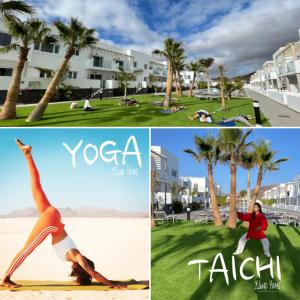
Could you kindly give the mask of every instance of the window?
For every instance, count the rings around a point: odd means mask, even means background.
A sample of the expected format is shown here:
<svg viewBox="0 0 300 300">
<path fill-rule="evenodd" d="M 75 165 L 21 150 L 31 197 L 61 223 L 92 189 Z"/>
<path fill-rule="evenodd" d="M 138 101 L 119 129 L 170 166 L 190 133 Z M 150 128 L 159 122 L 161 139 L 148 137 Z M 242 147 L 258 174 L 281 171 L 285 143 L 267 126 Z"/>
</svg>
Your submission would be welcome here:
<svg viewBox="0 0 300 300">
<path fill-rule="evenodd" d="M 119 60 L 118 62 L 119 66 L 119 68 L 123 68 L 124 66 L 124 62 Z"/>
<path fill-rule="evenodd" d="M 40 78 L 50 78 L 52 74 L 51 75 L 52 71 L 50 70 L 40 70 Z"/>
<path fill-rule="evenodd" d="M 147 64 L 144 64 L 144 69 L 147 69 Z"/>
<path fill-rule="evenodd" d="M 94 57 L 93 62 L 93 66 L 96 67 L 102 67 L 103 59 L 103 57 L 95 56 Z"/>
<path fill-rule="evenodd" d="M 73 71 L 69 71 L 68 74 L 68 78 L 71 79 L 77 79 L 77 74 L 78 72 Z"/>
<path fill-rule="evenodd" d="M 11 44 L 11 39 L 12 39 L 10 35 L 9 34 L 0 32 L 0 46 L 7 46 Z"/>
<path fill-rule="evenodd" d="M 144 77 L 144 81 L 147 81 L 147 77 Z"/>
<path fill-rule="evenodd" d="M 100 74 L 90 74 L 90 79 L 93 80 L 102 80 L 102 75 Z"/>
<path fill-rule="evenodd" d="M 45 43 L 39 44 L 41 43 L 35 43 L 34 46 L 34 50 L 39 50 L 43 52 L 51 53 L 55 53 L 58 54 L 59 52 L 59 45 L 49 44 Z"/>
<path fill-rule="evenodd" d="M 137 66 L 137 62 L 134 62 L 133 65 L 135 69 Z"/>
<path fill-rule="evenodd" d="M 0 76 L 12 76 L 13 69 L 9 68 L 0 68 Z"/>
<path fill-rule="evenodd" d="M 76 49 L 74 54 L 75 56 L 79 56 L 79 51 L 80 50 Z"/>
<path fill-rule="evenodd" d="M 172 169 L 171 173 L 173 177 L 177 177 L 177 171 L 173 169 Z"/>
<path fill-rule="evenodd" d="M 42 43 L 41 47 L 41 51 L 51 53 L 53 53 L 54 49 L 54 45 L 52 44 Z"/>
</svg>

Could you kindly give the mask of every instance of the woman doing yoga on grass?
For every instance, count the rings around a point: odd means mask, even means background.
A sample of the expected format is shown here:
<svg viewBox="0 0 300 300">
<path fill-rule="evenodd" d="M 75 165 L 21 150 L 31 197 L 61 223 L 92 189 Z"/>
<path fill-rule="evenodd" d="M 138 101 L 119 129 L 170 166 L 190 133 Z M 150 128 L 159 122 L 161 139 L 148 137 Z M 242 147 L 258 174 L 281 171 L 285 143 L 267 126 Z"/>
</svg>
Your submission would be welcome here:
<svg viewBox="0 0 300 300">
<path fill-rule="evenodd" d="M 31 146 L 24 145 L 19 139 L 15 141 L 23 153 L 27 161 L 31 179 L 33 196 L 39 215 L 39 217 L 24 246 L 13 259 L 0 284 L 11 288 L 20 286 L 10 279 L 12 275 L 16 270 L 33 251 L 38 246 L 44 241 L 50 233 L 52 236 L 52 244 L 59 258 L 72 263 L 72 272 L 69 276 L 76 277 L 76 282 L 80 285 L 90 285 L 93 278 L 97 281 L 111 287 L 118 288 L 126 288 L 123 286 L 115 285 L 95 270 L 95 267 L 93 262 L 82 255 L 64 229 L 64 225 L 61 221 L 61 216 L 58 210 L 51 205 L 44 192 L 41 185 L 38 171 L 31 154 Z"/>
</svg>

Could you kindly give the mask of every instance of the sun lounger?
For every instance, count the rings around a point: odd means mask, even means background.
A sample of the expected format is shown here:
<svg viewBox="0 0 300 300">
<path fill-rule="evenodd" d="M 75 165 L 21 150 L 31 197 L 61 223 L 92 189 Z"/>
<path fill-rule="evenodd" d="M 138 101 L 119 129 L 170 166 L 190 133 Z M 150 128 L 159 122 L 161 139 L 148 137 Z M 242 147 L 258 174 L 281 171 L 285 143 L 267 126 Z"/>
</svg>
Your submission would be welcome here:
<svg viewBox="0 0 300 300">
<path fill-rule="evenodd" d="M 158 222 L 159 221 L 163 222 L 167 221 L 165 222 L 172 221 L 174 223 L 176 220 L 177 222 L 177 217 L 174 215 L 168 215 L 164 212 L 166 211 L 156 211 L 154 214 L 154 220 Z"/>
<path fill-rule="evenodd" d="M 285 226 L 289 226 L 290 222 L 287 218 L 274 218 L 273 220 L 272 218 L 272 223 L 276 226 L 281 226 L 279 225 Z"/>
</svg>

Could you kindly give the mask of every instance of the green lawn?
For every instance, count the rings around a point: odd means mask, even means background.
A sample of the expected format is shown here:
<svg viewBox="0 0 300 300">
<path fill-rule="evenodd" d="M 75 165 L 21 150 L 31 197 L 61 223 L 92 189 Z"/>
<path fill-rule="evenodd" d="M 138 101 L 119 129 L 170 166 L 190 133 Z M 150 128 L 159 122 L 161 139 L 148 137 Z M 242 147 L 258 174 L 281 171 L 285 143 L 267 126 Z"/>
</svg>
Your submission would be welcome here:
<svg viewBox="0 0 300 300">
<path fill-rule="evenodd" d="M 214 124 L 203 124 L 196 120 L 192 121 L 187 118 L 197 110 L 202 109 L 212 112 L 217 112 L 213 116 L 216 123 L 220 122 L 222 117 L 227 118 L 240 114 L 248 114 L 253 115 L 252 101 L 250 99 L 238 98 L 227 101 L 227 110 L 223 112 L 219 111 L 220 107 L 220 102 L 216 100 L 211 101 L 206 99 L 200 100 L 196 98 L 181 97 L 173 104 L 178 105 L 183 105 L 187 107 L 186 111 L 181 111 L 174 114 L 165 114 L 161 113 L 162 108 L 152 104 L 160 99 L 150 95 L 139 95 L 134 97 L 141 104 L 137 107 L 128 107 L 120 106 L 118 99 L 93 100 L 92 104 L 95 109 L 93 112 L 84 112 L 82 108 L 74 110 L 69 109 L 70 103 L 50 104 L 42 120 L 34 123 L 26 123 L 25 120 L 34 107 L 18 107 L 17 112 L 18 118 L 14 120 L 0 121 L 0 126 L 59 126 L 63 127 L 76 126 L 93 126 L 97 127 L 102 126 L 112 127 L 117 126 L 121 127 L 125 126 L 140 127 L 158 127 L 162 126 L 171 127 L 175 126 L 180 127 L 217 126 Z M 262 116 L 264 126 L 270 126 L 267 120 Z M 242 123 L 237 125 L 244 126 Z"/>
<path fill-rule="evenodd" d="M 267 230 L 267 235 L 271 245 L 271 253 L 275 260 L 276 255 L 280 256 L 282 278 L 279 290 L 272 290 L 260 291 L 254 289 L 257 276 L 248 281 L 241 279 L 239 272 L 239 267 L 244 258 L 259 256 L 261 260 L 261 265 L 266 265 L 268 260 L 263 254 L 261 242 L 251 240 L 247 242 L 245 252 L 236 258 L 237 272 L 237 281 L 233 280 L 231 273 L 231 256 L 235 249 L 238 240 L 245 230 L 240 223 L 238 228 L 233 231 L 226 228 L 217 229 L 212 225 L 201 225 L 190 222 L 179 223 L 164 225 L 152 230 L 152 277 L 151 284 L 153 300 L 199 300 L 203 299 L 220 300 L 248 300 L 257 299 L 266 300 L 271 299 L 286 300 L 299 299 L 300 291 L 300 262 L 299 258 L 300 250 L 300 229 L 290 227 L 276 227 L 270 224 Z M 222 251 L 228 270 L 230 285 L 226 286 L 223 273 L 214 274 L 214 281 L 210 284 L 209 279 L 210 274 L 208 270 L 211 268 L 214 256 Z M 200 282 L 198 278 L 198 265 L 187 266 L 188 261 L 197 259 L 204 259 L 209 260 L 210 264 L 202 264 L 202 273 Z M 249 262 L 245 268 L 245 274 L 249 276 L 255 272 L 254 262 Z M 262 271 L 261 282 L 267 282 L 271 279 L 269 271 Z M 276 271 L 273 282 L 278 282 Z M 221 268 L 220 262 L 215 267 Z"/>
</svg>

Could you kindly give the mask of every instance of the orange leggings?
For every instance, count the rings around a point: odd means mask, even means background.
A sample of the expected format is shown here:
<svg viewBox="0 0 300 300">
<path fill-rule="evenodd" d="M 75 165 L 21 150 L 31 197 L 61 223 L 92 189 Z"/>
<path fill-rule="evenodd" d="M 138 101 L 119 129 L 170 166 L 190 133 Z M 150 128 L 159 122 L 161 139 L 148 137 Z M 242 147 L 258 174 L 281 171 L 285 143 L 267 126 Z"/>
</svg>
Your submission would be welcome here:
<svg viewBox="0 0 300 300">
<path fill-rule="evenodd" d="M 6 273 L 7 276 L 11 276 L 13 273 L 34 250 L 37 246 L 41 244 L 49 234 L 55 235 L 61 233 L 62 230 L 64 230 L 64 226 L 61 222 L 61 217 L 59 211 L 51 205 L 46 196 L 41 186 L 39 174 L 31 154 L 25 156 L 27 160 L 28 165 L 31 178 L 32 192 L 36 207 L 40 215 L 25 244 L 21 250 L 17 254 L 13 259 Z"/>
</svg>

